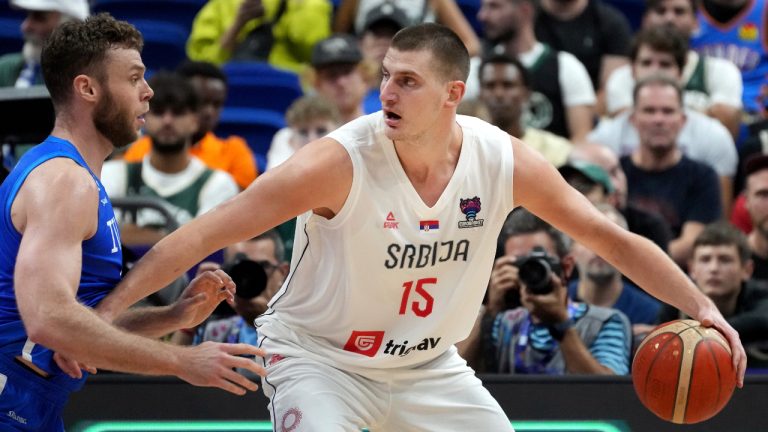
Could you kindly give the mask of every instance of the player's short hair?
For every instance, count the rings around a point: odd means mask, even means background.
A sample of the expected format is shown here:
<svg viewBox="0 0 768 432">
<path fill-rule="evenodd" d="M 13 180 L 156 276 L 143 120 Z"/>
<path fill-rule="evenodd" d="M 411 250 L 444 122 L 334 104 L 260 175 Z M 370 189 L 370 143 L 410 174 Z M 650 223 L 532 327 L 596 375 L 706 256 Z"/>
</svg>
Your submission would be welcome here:
<svg viewBox="0 0 768 432">
<path fill-rule="evenodd" d="M 670 87 L 675 89 L 680 108 L 684 108 L 683 97 L 683 90 L 677 81 L 667 76 L 660 74 L 654 74 L 647 77 L 645 77 L 637 81 L 633 89 L 633 103 L 637 106 L 638 96 L 639 92 L 645 87 L 653 86 Z"/>
<path fill-rule="evenodd" d="M 41 70 L 54 107 L 67 103 L 73 93 L 72 84 L 75 77 L 84 74 L 95 77 L 101 83 L 108 82 L 104 63 L 109 50 L 118 48 L 131 49 L 141 52 L 143 45 L 143 39 L 139 31 L 128 22 L 115 20 L 112 16 L 106 13 L 100 13 L 81 21 L 75 20 L 66 22 L 58 26 L 44 44 L 41 60 Z"/>
<path fill-rule="evenodd" d="M 210 62 L 187 60 L 179 65 L 176 70 L 177 73 L 187 78 L 201 77 L 221 80 L 227 86 L 227 77 L 220 67 Z"/>
<path fill-rule="evenodd" d="M 174 72 L 161 71 L 154 74 L 147 83 L 154 89 L 154 95 L 149 102 L 151 112 L 162 112 L 168 109 L 177 114 L 192 112 L 198 112 L 200 105 L 200 100 L 198 94 L 193 86 L 188 79 Z"/>
<path fill-rule="evenodd" d="M 656 25 L 639 31 L 632 40 L 630 52 L 630 57 L 632 64 L 636 61 L 639 51 L 642 46 L 646 46 L 654 51 L 671 54 L 674 58 L 676 64 L 682 73 L 684 67 L 686 62 L 689 49 L 688 38 L 678 29 L 671 25 Z"/>
<path fill-rule="evenodd" d="M 500 54 L 492 54 L 484 58 L 483 59 L 478 70 L 479 72 L 479 78 L 482 83 L 482 75 L 486 66 L 492 64 L 505 64 L 514 66 L 518 71 L 522 83 L 526 88 L 530 88 L 530 77 L 527 69 L 518 58 L 504 53 Z"/>
<path fill-rule="evenodd" d="M 706 226 L 702 232 L 695 239 L 692 250 L 694 254 L 697 248 L 703 246 L 735 246 L 738 252 L 739 258 L 742 264 L 746 263 L 751 257 L 751 251 L 745 234 L 727 222 L 716 222 Z"/>
<path fill-rule="evenodd" d="M 571 245 L 571 240 L 568 236 L 526 209 L 522 207 L 518 207 L 512 212 L 508 216 L 503 226 L 499 239 L 499 246 L 503 251 L 503 246 L 509 238 L 520 235 L 531 234 L 542 232 L 548 235 L 555 246 L 557 255 L 561 259 L 570 253 Z"/>
<path fill-rule="evenodd" d="M 341 118 L 339 112 L 336 106 L 321 96 L 315 95 L 304 95 L 292 103 L 288 108 L 285 115 L 287 124 L 291 127 L 295 127 L 298 125 L 305 124 L 316 119 L 329 120 L 335 123 L 341 123 Z"/>
<path fill-rule="evenodd" d="M 391 42 L 391 48 L 400 51 L 429 51 L 436 61 L 437 72 L 447 81 L 456 80 L 466 82 L 469 74 L 470 58 L 467 50 L 463 42 L 453 31 L 446 27 L 435 23 L 424 23 L 404 28 L 396 33 Z"/>
</svg>

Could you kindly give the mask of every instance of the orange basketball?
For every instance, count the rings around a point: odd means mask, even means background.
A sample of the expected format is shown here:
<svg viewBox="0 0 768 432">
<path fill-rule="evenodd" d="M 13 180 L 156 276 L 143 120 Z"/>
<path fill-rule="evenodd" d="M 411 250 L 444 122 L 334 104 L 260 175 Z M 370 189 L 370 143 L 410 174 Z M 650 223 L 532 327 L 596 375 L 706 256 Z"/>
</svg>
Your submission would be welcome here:
<svg viewBox="0 0 768 432">
<path fill-rule="evenodd" d="M 635 354 L 632 366 L 632 375 L 634 388 L 643 405 L 659 417 L 672 423 L 687 424 L 700 422 L 712 417 L 722 410 L 732 396 L 736 381 L 729 344 L 723 335 L 715 329 L 703 327 L 696 320 L 675 320 L 658 326 L 642 341 Z"/>
</svg>

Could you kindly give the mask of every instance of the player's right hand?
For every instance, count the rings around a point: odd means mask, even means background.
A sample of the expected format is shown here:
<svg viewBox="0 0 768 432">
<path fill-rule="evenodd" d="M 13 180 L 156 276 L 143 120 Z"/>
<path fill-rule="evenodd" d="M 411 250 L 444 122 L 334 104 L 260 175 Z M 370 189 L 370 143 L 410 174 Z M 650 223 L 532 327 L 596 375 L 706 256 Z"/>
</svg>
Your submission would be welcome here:
<svg viewBox="0 0 768 432">
<path fill-rule="evenodd" d="M 258 389 L 258 385 L 233 369 L 237 368 L 246 369 L 262 377 L 266 376 L 266 370 L 255 359 L 242 356 L 264 357 L 267 353 L 262 349 L 245 343 L 230 344 L 211 342 L 205 342 L 196 346 L 183 348 L 180 360 L 180 371 L 177 375 L 182 379 L 194 385 L 204 387 L 217 387 L 237 395 L 244 395 L 249 390 L 254 391 Z"/>
</svg>

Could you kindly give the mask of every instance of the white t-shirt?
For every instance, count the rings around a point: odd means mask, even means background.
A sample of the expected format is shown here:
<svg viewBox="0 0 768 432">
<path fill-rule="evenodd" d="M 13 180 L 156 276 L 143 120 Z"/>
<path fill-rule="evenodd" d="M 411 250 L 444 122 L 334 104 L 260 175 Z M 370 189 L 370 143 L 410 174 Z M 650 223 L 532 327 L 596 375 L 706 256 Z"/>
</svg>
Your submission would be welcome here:
<svg viewBox="0 0 768 432">
<path fill-rule="evenodd" d="M 679 134 L 677 142 L 678 148 L 689 158 L 706 164 L 712 167 L 719 176 L 733 176 L 737 170 L 738 156 L 732 136 L 726 128 L 717 120 L 696 111 L 686 110 L 687 120 Z M 588 136 L 589 141 L 595 142 L 609 147 L 620 156 L 627 155 L 633 152 L 639 145 L 639 137 L 636 129 L 630 121 L 630 112 L 624 112 L 611 119 L 603 119 Z"/>
<path fill-rule="evenodd" d="M 170 174 L 159 171 L 152 166 L 147 155 L 143 160 L 141 176 L 144 183 L 155 191 L 162 197 L 167 197 L 178 193 L 191 186 L 205 171 L 207 167 L 199 159 L 192 157 L 188 167 L 179 173 Z M 239 193 L 239 187 L 229 173 L 214 169 L 212 174 L 200 191 L 198 203 L 199 207 L 196 215 L 192 215 L 186 210 L 176 207 L 169 208 L 175 216 L 179 224 L 186 223 L 194 217 L 204 213 L 223 202 Z M 122 160 L 106 161 L 102 170 L 101 180 L 108 194 L 112 198 L 126 197 L 128 187 L 127 164 Z M 162 216 L 155 211 L 148 210 L 139 212 L 137 225 L 141 226 L 164 223 Z"/>
<path fill-rule="evenodd" d="M 276 132 L 272 140 L 266 156 L 267 160 L 266 170 L 273 168 L 287 160 L 296 150 L 291 144 L 292 129 L 288 127 L 284 127 Z"/>
<path fill-rule="evenodd" d="M 413 187 L 401 165 L 393 143 L 384 134 L 383 118 L 381 112 L 359 117 L 328 135 L 342 144 L 350 156 L 353 168 L 352 184 L 346 201 L 337 215 L 329 220 L 309 212 L 298 218 L 291 271 L 284 285 L 271 301 L 269 310 L 256 320 L 260 335 L 270 340 L 272 354 L 310 358 L 358 373 L 379 369 L 409 367 L 436 358 L 455 343 L 466 338 L 474 323 L 487 286 L 495 254 L 497 237 L 508 213 L 513 209 L 512 185 L 513 153 L 509 135 L 494 126 L 473 117 L 456 116 L 464 132 L 460 157 L 451 179 L 436 204 L 428 208 Z"/>
<path fill-rule="evenodd" d="M 700 57 L 697 52 L 690 50 L 687 56 L 686 64 L 683 71 L 682 82 L 688 83 L 699 61 L 704 61 L 704 69 L 705 80 L 704 85 L 707 90 L 708 94 L 697 91 L 684 91 L 684 103 L 686 107 L 697 111 L 704 112 L 713 104 L 722 104 L 738 108 L 742 108 L 742 98 L 743 86 L 741 74 L 737 67 L 731 62 L 725 59 L 710 57 Z M 606 83 L 606 106 L 609 113 L 613 113 L 632 106 L 633 90 L 635 84 L 630 65 L 623 65 L 612 72 Z"/>
</svg>

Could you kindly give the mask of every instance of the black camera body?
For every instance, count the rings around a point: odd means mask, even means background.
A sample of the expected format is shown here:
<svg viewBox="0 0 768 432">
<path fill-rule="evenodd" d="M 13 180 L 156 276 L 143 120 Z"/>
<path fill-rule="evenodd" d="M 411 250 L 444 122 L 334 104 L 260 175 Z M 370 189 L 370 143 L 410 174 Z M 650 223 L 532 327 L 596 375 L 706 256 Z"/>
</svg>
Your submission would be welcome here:
<svg viewBox="0 0 768 432">
<path fill-rule="evenodd" d="M 243 299 L 250 299 L 255 297 L 262 293 L 266 287 L 267 281 L 267 275 L 265 270 L 262 265 L 255 261 L 249 259 L 248 256 L 242 253 L 237 253 L 232 260 L 227 262 L 222 266 L 222 270 L 229 274 L 236 285 L 236 295 Z"/>
<path fill-rule="evenodd" d="M 562 267 L 559 258 L 551 256 L 541 246 L 535 246 L 528 255 L 520 257 L 515 261 L 515 266 L 518 267 L 518 276 L 521 282 L 525 284 L 529 291 L 533 294 L 541 295 L 550 293 L 553 289 L 552 278 L 553 274 L 560 276 L 562 275 Z"/>
</svg>

